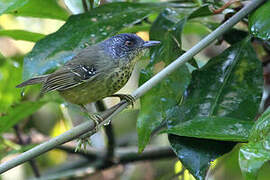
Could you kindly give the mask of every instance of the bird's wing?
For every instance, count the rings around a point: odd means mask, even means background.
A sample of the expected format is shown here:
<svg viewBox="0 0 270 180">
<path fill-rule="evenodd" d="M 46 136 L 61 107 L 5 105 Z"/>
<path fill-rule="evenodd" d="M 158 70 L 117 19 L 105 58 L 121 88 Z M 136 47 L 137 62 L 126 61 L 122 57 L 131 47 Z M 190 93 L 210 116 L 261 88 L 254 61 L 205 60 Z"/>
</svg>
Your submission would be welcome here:
<svg viewBox="0 0 270 180">
<path fill-rule="evenodd" d="M 46 92 L 57 90 L 66 90 L 73 87 L 77 86 L 83 83 L 91 80 L 98 76 L 99 72 L 94 65 L 85 65 L 77 64 L 76 62 L 76 64 L 65 66 L 48 76 L 48 77 L 43 85 L 41 92 L 42 94 Z"/>
</svg>

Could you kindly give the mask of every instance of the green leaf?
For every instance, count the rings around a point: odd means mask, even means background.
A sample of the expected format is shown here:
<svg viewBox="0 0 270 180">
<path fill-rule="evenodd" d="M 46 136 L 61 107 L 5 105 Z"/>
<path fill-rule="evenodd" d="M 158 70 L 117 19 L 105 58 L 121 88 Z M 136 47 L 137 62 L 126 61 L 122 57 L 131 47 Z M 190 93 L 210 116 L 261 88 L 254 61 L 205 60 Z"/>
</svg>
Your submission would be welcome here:
<svg viewBox="0 0 270 180">
<path fill-rule="evenodd" d="M 20 89 L 15 88 L 16 85 L 21 81 L 22 67 L 19 63 L 10 59 L 4 59 L 4 57 L 0 57 L 0 102 L 1 100 L 0 107 L 0 112 L 6 112 L 7 108 L 15 102 L 17 102 L 20 98 Z"/>
<path fill-rule="evenodd" d="M 181 68 L 170 75 L 160 83 L 149 91 L 140 99 L 141 105 L 141 110 L 137 121 L 138 143 L 139 148 L 139 152 L 142 152 L 145 147 L 148 143 L 150 139 L 151 133 L 157 128 L 158 128 L 166 115 L 166 110 L 173 106 L 177 104 L 181 97 L 189 82 L 190 78 L 190 74 L 186 66 L 182 66 Z M 177 57 L 182 54 L 181 45 L 181 32 L 185 23 L 185 19 L 176 23 L 166 17 L 173 16 L 173 12 L 167 9 L 159 15 L 159 16 L 153 24 L 150 30 L 150 38 L 155 40 L 159 40 L 163 43 L 158 47 L 152 49 L 154 49 L 151 53 L 151 61 L 149 65 L 141 72 L 140 77 L 140 84 L 142 84 L 148 80 L 153 76 L 155 70 L 155 66 L 167 65 Z M 157 102 L 155 106 L 153 106 L 153 102 Z M 157 63 L 162 61 L 164 63 L 157 64 Z"/>
<path fill-rule="evenodd" d="M 252 35 L 258 38 L 260 38 L 264 40 L 269 40 L 270 38 L 270 20 L 269 22 L 270 16 L 270 1 L 268 1 L 266 2 L 254 12 L 250 15 L 249 20 L 249 30 Z"/>
<path fill-rule="evenodd" d="M 67 19 L 69 15 L 67 11 L 61 7 L 59 5 L 56 0 L 28 0 L 26 4 L 18 8 L 12 10 L 7 12 L 16 16 L 25 16 L 43 18 L 49 18 L 54 19 L 65 20 Z"/>
<path fill-rule="evenodd" d="M 205 16 L 212 14 L 207 6 L 204 6 L 199 8 L 181 9 L 168 8 L 163 11 L 160 14 L 153 24 L 150 30 L 150 39 L 159 40 L 163 43 L 159 46 L 151 49 L 151 60 L 146 69 L 141 72 L 140 79 L 140 85 L 150 79 L 158 69 L 169 64 L 183 53 L 181 41 L 181 37 L 183 29 L 188 19 Z M 190 78 L 190 74 L 187 67 L 184 65 L 165 79 L 159 84 L 144 95 L 141 99 L 141 110 L 137 122 L 138 142 L 139 152 L 142 152 L 145 147 L 149 142 L 152 132 L 161 126 L 163 120 L 166 119 L 166 111 L 172 107 L 178 104 L 183 93 L 189 83 Z M 154 107 L 152 105 L 154 101 L 157 103 Z"/>
<path fill-rule="evenodd" d="M 194 118 L 193 120 L 184 122 L 169 129 L 165 131 L 165 132 L 176 135 L 183 136 L 199 138 L 208 139 L 228 141 L 232 141 L 241 142 L 248 141 L 249 133 L 251 129 L 254 124 L 254 122 L 250 121 L 242 121 L 238 119 L 223 117 L 218 117 L 212 116 L 214 117 L 202 117 Z"/>
<path fill-rule="evenodd" d="M 270 160 L 270 127 L 270 108 L 268 108 L 257 121 L 251 131 L 249 142 L 241 147 L 239 153 L 239 162 L 242 173 L 243 173 L 247 180 L 253 180 L 257 179 L 257 176 L 260 169 L 263 165 L 264 163 Z"/>
<path fill-rule="evenodd" d="M 10 12 L 15 10 L 25 5 L 29 0 L 0 0 L 0 15 L 4 13 Z"/>
<path fill-rule="evenodd" d="M 220 148 L 220 142 L 218 141 L 204 139 L 200 139 L 187 137 L 182 137 L 174 135 L 169 135 L 169 139 L 173 150 L 178 157 L 181 161 L 181 162 L 197 180 L 204 180 L 211 161 L 213 161 L 217 158 L 224 154 L 229 152 L 233 147 L 235 144 L 233 143 L 224 141 L 223 144 L 223 148 Z"/>
<path fill-rule="evenodd" d="M 108 3 L 92 10 L 84 14 L 75 15 L 70 17 L 67 21 L 57 32 L 47 36 L 38 42 L 36 44 L 32 51 L 24 58 L 24 80 L 34 76 L 44 74 L 53 70 L 71 59 L 78 50 L 85 47 L 85 43 L 94 44 L 119 32 L 122 28 L 130 26 L 146 17 L 150 14 L 155 12 L 159 12 L 162 7 L 151 4 L 127 3 Z M 112 9 L 117 9 L 117 11 L 112 11 Z"/>
<path fill-rule="evenodd" d="M 31 102 L 27 101 L 29 102 L 22 102 L 18 104 L 9 107 L 9 108 L 6 113 L 2 116 L 0 116 L 0 133 L 2 133 L 12 127 L 21 120 L 22 120 L 35 112 L 42 106 L 47 102 L 40 102 L 42 101 L 36 102 Z"/>
<path fill-rule="evenodd" d="M 12 38 L 16 40 L 23 40 L 27 41 L 36 42 L 45 36 L 45 35 L 38 33 L 31 32 L 22 30 L 5 30 L 1 29 L 0 32 L 0 37 L 2 36 L 6 36 Z"/>
<path fill-rule="evenodd" d="M 262 75 L 262 70 L 260 61 L 256 58 L 256 54 L 253 49 L 249 41 L 245 40 L 233 45 L 218 56 L 210 60 L 202 69 L 194 71 L 192 74 L 192 79 L 190 85 L 185 93 L 185 97 L 181 106 L 172 108 L 171 110 L 166 112 L 172 117 L 168 117 L 168 129 L 179 127 L 184 123 L 196 124 L 200 118 L 211 120 L 213 116 L 230 120 L 230 118 L 235 120 L 239 119 L 239 123 L 246 121 L 251 121 L 255 118 L 260 102 L 263 82 Z M 214 159 L 222 155 L 222 150 L 227 147 L 228 144 L 234 145 L 234 143 L 228 142 L 226 146 L 223 142 L 218 143 L 215 141 L 210 141 L 206 144 L 202 143 L 202 147 L 197 145 L 199 140 L 193 141 L 194 138 L 190 138 L 189 143 L 195 146 L 184 154 L 178 154 L 179 159 L 184 162 L 191 157 L 195 157 L 199 156 L 201 158 L 193 158 L 194 164 L 198 164 L 203 167 L 209 167 L 209 163 L 203 159 Z M 205 168 L 200 169 L 198 166 L 189 165 L 187 168 L 193 175 L 196 179 L 204 179 L 205 175 Z M 182 143 L 186 144 L 186 138 L 184 138 L 184 142 L 182 142 L 183 137 L 178 136 L 178 141 L 171 140 L 169 135 L 169 139 L 172 146 L 175 152 L 179 151 L 178 149 L 174 149 L 176 147 L 181 147 Z M 215 131 L 209 131 L 206 136 L 218 139 L 219 134 Z M 201 148 L 208 148 L 209 150 L 210 157 L 200 152 L 201 152 Z M 196 133 L 205 135 L 206 131 L 202 128 L 198 127 Z M 243 126 L 240 132 L 246 132 L 241 138 L 246 137 L 247 126 Z M 227 126 L 227 129 L 222 136 L 228 136 L 232 135 Z M 222 129 L 213 121 L 214 126 L 210 127 L 213 129 Z M 236 127 L 235 123 L 230 125 Z M 212 122 L 208 122 L 208 124 L 212 124 Z"/>
</svg>

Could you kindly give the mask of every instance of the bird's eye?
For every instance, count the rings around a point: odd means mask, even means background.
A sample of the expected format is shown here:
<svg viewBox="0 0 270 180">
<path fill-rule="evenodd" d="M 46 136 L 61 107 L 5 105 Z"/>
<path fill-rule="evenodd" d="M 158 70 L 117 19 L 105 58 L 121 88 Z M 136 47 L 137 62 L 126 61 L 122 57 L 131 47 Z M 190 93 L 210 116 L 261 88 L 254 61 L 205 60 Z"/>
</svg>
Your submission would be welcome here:
<svg viewBox="0 0 270 180">
<path fill-rule="evenodd" d="M 134 42 L 128 40 L 128 41 L 125 42 L 125 45 L 129 47 L 130 47 L 134 45 Z"/>
</svg>

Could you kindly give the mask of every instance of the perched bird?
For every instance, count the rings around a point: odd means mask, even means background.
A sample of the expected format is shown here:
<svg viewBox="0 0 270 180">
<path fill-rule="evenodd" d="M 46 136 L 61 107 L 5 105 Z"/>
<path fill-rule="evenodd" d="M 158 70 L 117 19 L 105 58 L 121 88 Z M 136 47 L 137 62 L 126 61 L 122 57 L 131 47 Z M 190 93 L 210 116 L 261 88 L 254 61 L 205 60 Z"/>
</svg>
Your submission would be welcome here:
<svg viewBox="0 0 270 180">
<path fill-rule="evenodd" d="M 32 78 L 18 85 L 19 88 L 29 85 L 40 83 L 42 84 L 41 94 L 57 90 L 64 99 L 74 104 L 78 104 L 85 109 L 84 105 L 110 96 L 116 96 L 131 102 L 133 97 L 123 94 L 113 94 L 125 85 L 130 77 L 136 62 L 142 55 L 144 50 L 148 48 L 159 44 L 159 41 L 145 41 L 135 34 L 119 34 L 92 46 L 89 46 L 83 49 L 75 56 L 71 60 L 64 64 L 61 68 L 50 74 L 45 75 Z"/>
</svg>

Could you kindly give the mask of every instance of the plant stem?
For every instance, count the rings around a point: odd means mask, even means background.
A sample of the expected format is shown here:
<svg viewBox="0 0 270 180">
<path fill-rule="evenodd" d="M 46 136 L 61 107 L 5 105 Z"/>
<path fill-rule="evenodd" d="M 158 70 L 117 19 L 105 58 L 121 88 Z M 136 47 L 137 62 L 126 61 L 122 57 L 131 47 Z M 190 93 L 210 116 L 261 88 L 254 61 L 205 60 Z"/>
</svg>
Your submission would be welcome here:
<svg viewBox="0 0 270 180">
<path fill-rule="evenodd" d="M 109 125 L 104 126 L 105 133 L 107 137 L 107 150 L 106 159 L 107 161 L 111 161 L 114 155 L 115 140 L 115 136 L 113 131 L 113 127 L 112 123 L 107 124 Z M 104 103 L 105 102 L 101 100 L 96 102 L 96 106 L 98 111 L 101 112 L 105 111 L 107 109 Z"/>
<path fill-rule="evenodd" d="M 25 145 L 28 143 L 26 142 L 25 142 L 21 135 L 21 133 L 18 125 L 16 125 L 13 127 L 16 135 L 18 139 L 18 143 L 21 145 Z M 40 173 L 37 165 L 35 160 L 34 159 L 30 159 L 29 162 L 30 165 L 35 176 L 36 177 L 40 177 Z"/>
<path fill-rule="evenodd" d="M 248 14 L 258 7 L 262 3 L 266 0 L 253 0 L 243 8 L 231 18 L 221 25 L 215 30 L 203 39 L 197 44 L 158 73 L 132 93 L 135 99 L 139 98 L 170 74 L 178 69 L 182 65 L 184 64 L 194 56 L 231 28 L 238 22 Z M 11 160 L 0 165 L 0 174 L 8 170 L 40 155 L 54 148 L 59 145 L 74 139 L 89 131 L 91 132 L 87 134 L 94 134 L 95 124 L 91 121 L 87 121 L 48 141 L 35 147 L 30 150 L 25 152 Z M 122 101 L 112 108 L 107 110 L 101 115 L 104 120 L 100 125 L 108 122 L 112 117 L 120 112 L 129 105 L 124 101 Z"/>
</svg>

